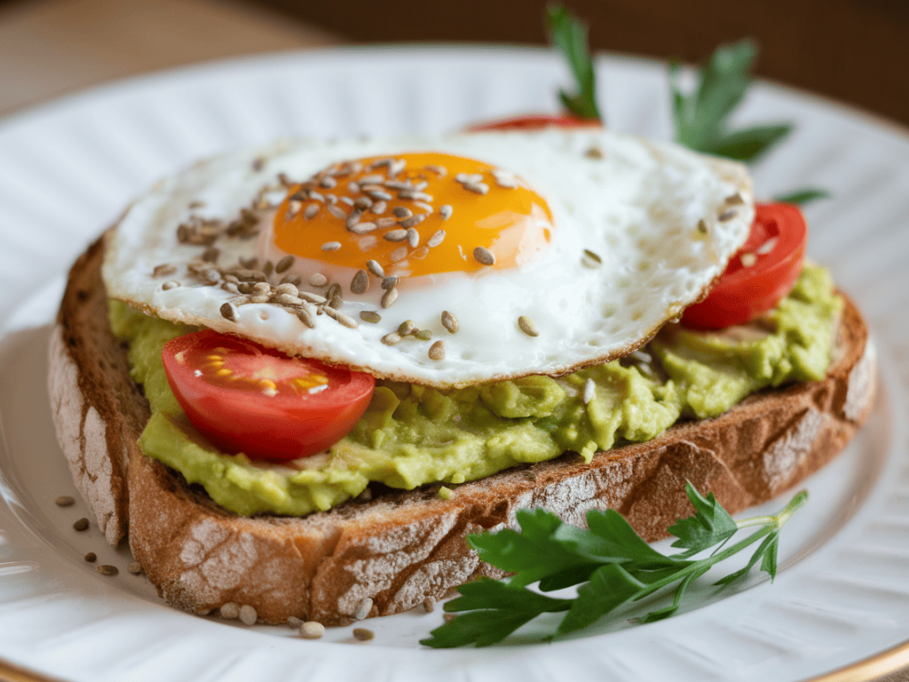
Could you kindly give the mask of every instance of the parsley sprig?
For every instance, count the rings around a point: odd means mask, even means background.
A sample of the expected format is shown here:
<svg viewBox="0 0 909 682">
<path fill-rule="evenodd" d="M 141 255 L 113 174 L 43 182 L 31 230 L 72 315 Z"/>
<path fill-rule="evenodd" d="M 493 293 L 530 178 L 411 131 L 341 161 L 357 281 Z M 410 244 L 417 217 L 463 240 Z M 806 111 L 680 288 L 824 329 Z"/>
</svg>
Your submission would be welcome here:
<svg viewBox="0 0 909 682">
<path fill-rule="evenodd" d="M 807 501 L 807 492 L 799 492 L 780 513 L 736 522 L 709 493 L 705 498 L 689 483 L 685 489 L 697 513 L 672 525 L 668 531 L 678 538 L 672 546 L 684 551 L 666 556 L 643 541 L 617 511 L 592 511 L 587 514 L 588 530 L 568 525 L 546 510 L 522 510 L 516 515 L 522 531 L 508 530 L 469 536 L 468 541 L 483 561 L 515 574 L 505 582 L 484 578 L 460 587 L 461 596 L 447 603 L 444 610 L 463 614 L 431 632 L 431 637 L 420 643 L 430 647 L 447 648 L 474 644 L 479 647 L 498 643 L 513 632 L 543 613 L 566 612 L 551 638 L 585 628 L 621 606 L 641 600 L 675 584 L 674 599 L 669 606 L 645 614 L 635 622 L 644 623 L 664 619 L 676 613 L 689 586 L 712 567 L 760 541 L 747 565 L 713 583 L 722 589 L 744 577 L 757 563 L 773 580 L 776 576 L 779 533 L 786 521 Z M 555 598 L 544 593 L 578 585 L 576 598 Z M 729 546 L 729 541 L 739 529 L 757 526 L 756 532 Z M 712 548 L 711 554 L 699 559 L 693 557 Z M 535 583 L 539 590 L 528 589 Z"/>
<path fill-rule="evenodd" d="M 578 93 L 572 94 L 563 89 L 559 93 L 562 102 L 567 111 L 581 118 L 602 120 L 597 104 L 594 62 L 589 50 L 587 35 L 587 26 L 563 6 L 556 4 L 546 6 L 545 20 L 550 42 L 565 58 L 574 76 L 578 89 Z"/>
</svg>

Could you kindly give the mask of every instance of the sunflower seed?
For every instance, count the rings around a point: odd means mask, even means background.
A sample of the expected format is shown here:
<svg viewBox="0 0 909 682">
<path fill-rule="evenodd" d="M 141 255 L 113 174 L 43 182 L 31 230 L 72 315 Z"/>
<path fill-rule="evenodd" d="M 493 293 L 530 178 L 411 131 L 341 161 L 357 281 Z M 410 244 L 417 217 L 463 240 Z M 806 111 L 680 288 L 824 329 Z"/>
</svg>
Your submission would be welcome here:
<svg viewBox="0 0 909 682">
<path fill-rule="evenodd" d="M 767 241 L 763 244 L 756 250 L 756 254 L 761 255 L 765 255 L 771 252 L 775 247 L 778 241 L 778 237 L 773 237 Z"/>
<path fill-rule="evenodd" d="M 337 219 L 342 220 L 346 220 L 347 216 L 346 212 L 340 207 L 335 205 L 331 205 L 326 209 L 331 216 Z"/>
<path fill-rule="evenodd" d="M 275 272 L 279 274 L 286 272 L 294 263 L 294 256 L 290 255 L 287 255 L 280 260 L 275 267 Z"/>
<path fill-rule="evenodd" d="M 391 252 L 390 257 L 393 263 L 397 263 L 403 260 L 407 257 L 407 246 L 402 246 L 395 249 Z"/>
<path fill-rule="evenodd" d="M 411 210 L 402 206 L 398 206 L 392 209 L 393 215 L 399 218 L 403 219 L 411 217 L 413 214 Z"/>
<path fill-rule="evenodd" d="M 589 268 L 599 268 L 602 264 L 602 260 L 600 256 L 591 250 L 584 249 L 582 259 L 582 264 Z"/>
<path fill-rule="evenodd" d="M 510 177 L 506 177 L 502 177 L 496 178 L 496 186 L 507 189 L 514 189 L 518 187 L 518 184 L 515 178 Z"/>
<path fill-rule="evenodd" d="M 376 215 L 380 215 L 384 213 L 387 209 L 387 205 L 386 200 L 379 200 L 374 203 L 370 209 L 372 213 Z"/>
<path fill-rule="evenodd" d="M 411 320 L 406 320 L 399 325 L 397 332 L 401 337 L 406 336 L 411 334 L 418 330 L 416 324 Z"/>
<path fill-rule="evenodd" d="M 415 214 L 408 218 L 401 221 L 400 226 L 404 228 L 411 228 L 423 222 L 426 218 L 426 214 Z"/>
<path fill-rule="evenodd" d="M 396 287 L 390 287 L 382 297 L 381 301 L 381 305 L 383 309 L 391 306 L 397 298 L 398 294 Z"/>
<path fill-rule="evenodd" d="M 305 220 L 310 220 L 318 214 L 320 210 L 320 205 L 316 203 L 307 206 L 303 214 Z"/>
<path fill-rule="evenodd" d="M 224 619 L 235 619 L 239 617 L 240 609 L 239 603 L 231 602 L 227 602 L 220 606 L 219 611 L 219 615 Z"/>
<path fill-rule="evenodd" d="M 375 201 L 389 201 L 393 199 L 393 195 L 385 190 L 369 190 L 369 196 Z"/>
<path fill-rule="evenodd" d="M 97 560 L 97 555 L 93 552 L 87 552 L 89 553 L 85 554 L 84 559 L 86 562 L 93 563 Z"/>
<path fill-rule="evenodd" d="M 588 378 L 585 383 L 583 391 L 583 401 L 585 405 L 590 403 L 595 396 L 596 392 L 596 384 L 592 379 Z"/>
<path fill-rule="evenodd" d="M 326 299 L 330 300 L 337 296 L 341 296 L 341 286 L 337 283 L 333 283 L 328 289 L 326 295 Z"/>
<path fill-rule="evenodd" d="M 431 236 L 427 242 L 428 247 L 435 247 L 441 244 L 444 239 L 446 235 L 446 231 L 440 229 Z"/>
<path fill-rule="evenodd" d="M 411 248 L 416 248 L 419 243 L 419 234 L 416 229 L 412 227 L 407 230 L 407 240 Z"/>
<path fill-rule="evenodd" d="M 447 168 L 437 165 L 427 165 L 425 168 L 439 176 L 441 178 L 447 176 Z"/>
<path fill-rule="evenodd" d="M 300 307 L 296 312 L 298 319 L 308 327 L 311 328 L 315 328 L 315 319 L 311 311 L 308 307 Z"/>
<path fill-rule="evenodd" d="M 316 272 L 311 275 L 310 276 L 308 281 L 311 286 L 318 287 L 326 286 L 328 282 L 327 278 L 324 274 Z"/>
<path fill-rule="evenodd" d="M 322 178 L 319 184 L 322 188 L 329 189 L 334 189 L 337 185 L 337 181 L 332 176 L 327 176 Z"/>
<path fill-rule="evenodd" d="M 174 274 L 176 271 L 176 267 L 170 264 L 160 264 L 153 269 L 153 277 L 165 276 Z"/>
<path fill-rule="evenodd" d="M 247 270 L 254 270 L 257 266 L 259 260 L 255 257 L 251 257 L 249 258 L 240 258 L 239 263 L 241 267 Z"/>
<path fill-rule="evenodd" d="M 266 277 L 270 277 L 274 270 L 274 264 L 271 260 L 267 260 L 263 267 L 263 272 Z"/>
<path fill-rule="evenodd" d="M 313 191 L 309 191 L 308 196 L 309 199 L 322 203 L 326 202 L 325 201 L 325 196 L 320 193 L 316 191 L 312 190 Z"/>
<path fill-rule="evenodd" d="M 102 575 L 107 576 L 115 576 L 119 574 L 119 569 L 112 565 L 99 565 L 96 570 Z"/>
<path fill-rule="evenodd" d="M 586 157 L 594 159 L 600 159 L 604 158 L 604 153 L 602 149 L 598 147 L 590 147 L 585 153 Z"/>
<path fill-rule="evenodd" d="M 326 307 L 324 310 L 327 315 L 337 321 L 343 326 L 354 329 L 358 327 L 358 323 L 347 315 L 339 312 L 333 307 Z"/>
<path fill-rule="evenodd" d="M 527 336 L 535 337 L 539 336 L 539 330 L 535 323 L 527 316 L 520 316 L 518 319 L 518 326 Z"/>
<path fill-rule="evenodd" d="M 74 498 L 69 496 L 60 496 L 55 499 L 55 505 L 62 507 L 67 507 L 72 506 L 75 502 Z"/>
<path fill-rule="evenodd" d="M 355 200 L 350 197 L 346 196 L 342 196 L 340 200 L 343 203 L 348 206 L 353 207 L 355 203 Z M 333 204 L 338 202 L 337 198 L 335 202 L 330 202 Z"/>
<path fill-rule="evenodd" d="M 429 349 L 428 354 L 429 358 L 433 360 L 440 360 L 444 359 L 445 355 L 445 345 L 443 341 L 439 340 L 432 344 L 432 345 Z"/>
<path fill-rule="evenodd" d="M 355 224 L 359 222 L 362 215 L 362 210 L 354 208 L 346 220 L 345 225 L 348 229 L 352 228 Z"/>
<path fill-rule="evenodd" d="M 349 192 L 353 194 L 358 194 L 361 189 L 359 183 L 355 181 L 350 181 L 347 186 Z"/>
<path fill-rule="evenodd" d="M 375 634 L 372 630 L 365 628 L 355 628 L 353 631 L 353 637 L 359 641 L 369 641 L 375 638 Z"/>
<path fill-rule="evenodd" d="M 241 605 L 239 611 L 239 620 L 246 625 L 254 625 L 258 619 L 258 615 L 256 609 L 250 605 Z"/>
<path fill-rule="evenodd" d="M 369 283 L 367 272 L 361 269 L 357 271 L 352 280 L 350 286 L 350 291 L 355 294 L 362 294 L 367 290 Z"/>
<path fill-rule="evenodd" d="M 718 215 L 718 220 L 721 222 L 725 222 L 731 219 L 737 215 L 737 211 L 733 209 L 728 210 L 724 211 Z"/>
<path fill-rule="evenodd" d="M 141 573 L 143 569 L 141 564 L 137 561 L 132 561 L 127 566 L 127 570 L 130 574 L 137 575 Z"/>
<path fill-rule="evenodd" d="M 379 218 L 379 219 L 375 221 L 379 228 L 383 228 L 391 227 L 397 224 L 397 220 L 392 217 Z"/>
<path fill-rule="evenodd" d="M 443 220 L 448 220 L 451 216 L 453 212 L 453 208 L 450 204 L 445 204 L 440 207 L 439 213 Z"/>
<path fill-rule="evenodd" d="M 396 286 L 398 280 L 397 276 L 390 276 L 383 278 L 381 285 L 381 289 L 388 290 Z"/>
<path fill-rule="evenodd" d="M 453 314 L 448 311 L 443 311 L 441 315 L 441 321 L 446 330 L 453 334 L 458 331 L 459 325 L 457 318 Z"/>
<path fill-rule="evenodd" d="M 366 234 L 375 230 L 377 226 L 375 222 L 359 222 L 348 228 L 351 233 L 359 235 Z"/>
<path fill-rule="evenodd" d="M 359 313 L 359 317 L 364 321 L 375 324 L 381 321 L 381 316 L 377 312 L 365 310 Z"/>
<path fill-rule="evenodd" d="M 485 183 L 479 182 L 477 183 L 466 183 L 462 185 L 465 189 L 475 194 L 484 195 L 488 193 L 490 187 Z"/>
<path fill-rule="evenodd" d="M 237 311 L 234 305 L 229 302 L 225 302 L 220 308 L 220 312 L 222 316 L 229 321 L 236 322 Z"/>
<path fill-rule="evenodd" d="M 394 345 L 398 343 L 402 340 L 399 334 L 392 332 L 382 337 L 381 342 L 386 345 Z"/>
<path fill-rule="evenodd" d="M 367 210 L 373 205 L 373 201 L 368 197 L 362 196 L 355 199 L 354 206 L 362 211 Z"/>
<path fill-rule="evenodd" d="M 332 241 L 322 244 L 322 250 L 327 252 L 339 250 L 341 247 L 341 243 L 336 241 Z"/>
<path fill-rule="evenodd" d="M 161 289 L 166 291 L 181 286 L 180 282 L 174 280 L 170 280 L 163 283 Z"/>
<path fill-rule="evenodd" d="M 373 600 L 368 597 L 364 597 L 357 605 L 354 617 L 357 620 L 363 620 L 368 616 L 373 606 Z"/>
<path fill-rule="evenodd" d="M 286 307 L 294 307 L 304 302 L 298 296 L 289 294 L 282 294 L 273 295 L 270 302 Z"/>
<path fill-rule="evenodd" d="M 433 206 L 425 202 L 419 201 L 415 201 L 414 205 L 424 211 L 427 215 L 432 214 L 434 210 Z"/>
<path fill-rule="evenodd" d="M 391 230 L 383 234 L 383 238 L 391 242 L 399 242 L 403 241 L 407 238 L 408 234 L 406 229 L 397 229 Z"/>
<path fill-rule="evenodd" d="M 378 183 L 382 183 L 386 179 L 384 175 L 380 174 L 370 174 L 372 175 L 367 175 L 360 178 L 359 181 L 361 188 L 365 185 L 374 185 Z M 390 159 L 387 161 L 390 162 Z"/>
<path fill-rule="evenodd" d="M 432 331 L 427 329 L 417 331 L 414 335 L 415 337 L 421 340 L 426 341 L 430 340 L 432 337 Z"/>
<path fill-rule="evenodd" d="M 374 275 L 383 279 L 385 275 L 384 270 L 380 264 L 375 260 L 368 260 L 366 265 L 368 270 Z"/>
<path fill-rule="evenodd" d="M 495 264 L 496 260 L 494 255 L 486 248 L 482 246 L 478 246 L 473 251 L 473 255 L 476 261 L 483 265 L 491 266 Z"/>
<path fill-rule="evenodd" d="M 296 274 L 288 274 L 281 278 L 278 284 L 283 284 L 288 283 L 292 284 L 298 288 L 303 278 Z"/>
<path fill-rule="evenodd" d="M 297 286 L 291 283 L 281 283 L 276 287 L 275 292 L 276 295 L 288 295 L 292 296 L 297 297 L 299 292 Z"/>
</svg>

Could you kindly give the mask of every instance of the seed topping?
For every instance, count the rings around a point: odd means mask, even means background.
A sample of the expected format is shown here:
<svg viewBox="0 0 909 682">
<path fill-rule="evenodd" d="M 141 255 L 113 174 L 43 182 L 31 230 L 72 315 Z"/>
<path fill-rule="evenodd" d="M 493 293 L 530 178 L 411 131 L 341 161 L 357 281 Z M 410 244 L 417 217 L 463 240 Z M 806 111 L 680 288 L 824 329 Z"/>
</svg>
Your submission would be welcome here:
<svg viewBox="0 0 909 682">
<path fill-rule="evenodd" d="M 473 251 L 473 256 L 476 261 L 483 265 L 491 266 L 495 264 L 496 260 L 494 254 L 486 248 L 482 246 L 477 246 Z"/>
<path fill-rule="evenodd" d="M 446 330 L 453 334 L 458 331 L 459 325 L 457 318 L 453 314 L 448 311 L 443 311 L 441 315 L 441 322 Z"/>
<path fill-rule="evenodd" d="M 445 345 L 443 341 L 439 340 L 432 344 L 428 352 L 428 357 L 433 360 L 437 361 L 441 360 L 445 358 Z"/>
<path fill-rule="evenodd" d="M 534 337 L 539 336 L 539 330 L 533 320 L 527 316 L 520 316 L 518 319 L 518 325 L 521 330 L 522 331 L 529 336 Z"/>
</svg>

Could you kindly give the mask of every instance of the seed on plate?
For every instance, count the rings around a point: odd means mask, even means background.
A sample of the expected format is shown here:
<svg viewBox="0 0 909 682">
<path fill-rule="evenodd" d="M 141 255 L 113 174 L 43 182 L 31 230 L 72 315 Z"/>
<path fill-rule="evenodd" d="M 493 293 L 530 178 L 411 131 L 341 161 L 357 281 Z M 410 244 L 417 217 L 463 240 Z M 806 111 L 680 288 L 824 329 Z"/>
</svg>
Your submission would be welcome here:
<svg viewBox="0 0 909 682">
<path fill-rule="evenodd" d="M 359 641 L 369 641 L 373 639 L 375 635 L 373 631 L 369 629 L 365 628 L 355 628 L 353 631 L 353 637 Z"/>
<path fill-rule="evenodd" d="M 408 218 L 401 221 L 400 224 L 402 228 L 412 228 L 424 221 L 426 218 L 426 214 L 415 214 Z"/>
<path fill-rule="evenodd" d="M 392 213 L 397 217 L 403 219 L 411 217 L 413 214 L 411 210 L 402 206 L 398 206 L 392 209 Z"/>
<path fill-rule="evenodd" d="M 491 266 L 495 264 L 496 260 L 494 254 L 486 248 L 482 246 L 478 246 L 473 251 L 473 255 L 476 261 L 483 265 Z"/>
<path fill-rule="evenodd" d="M 97 555 L 93 552 L 88 552 L 90 553 L 85 554 L 84 559 L 86 562 L 90 563 L 94 563 L 97 559 Z"/>
<path fill-rule="evenodd" d="M 400 335 L 395 332 L 392 332 L 382 337 L 381 342 L 386 345 L 394 345 L 398 343 L 402 340 Z"/>
<path fill-rule="evenodd" d="M 599 268 L 602 264 L 602 260 L 600 256 L 591 250 L 584 249 L 582 258 L 582 262 L 586 267 L 593 268 Z"/>
<path fill-rule="evenodd" d="M 446 330 L 453 334 L 458 331 L 459 325 L 457 318 L 453 314 L 448 311 L 443 311 L 441 315 L 441 321 Z"/>
<path fill-rule="evenodd" d="M 396 287 L 393 287 L 388 289 L 384 295 L 382 296 L 381 303 L 382 308 L 387 308 L 391 306 L 397 298 L 398 294 Z"/>
<path fill-rule="evenodd" d="M 105 576 L 114 576 L 118 575 L 119 571 L 117 567 L 112 565 L 105 565 L 107 564 L 98 566 L 96 570 L 101 574 Z"/>
<path fill-rule="evenodd" d="M 132 561 L 127 566 L 127 570 L 130 574 L 137 575 L 141 573 L 143 569 L 141 564 L 137 561 Z"/>
<path fill-rule="evenodd" d="M 235 619 L 239 617 L 240 611 L 240 606 L 234 602 L 228 602 L 220 606 L 219 611 L 220 618 L 229 619 Z"/>
<path fill-rule="evenodd" d="M 757 256 L 753 253 L 745 253 L 740 256 L 740 260 L 743 266 L 747 268 L 753 267 L 757 261 Z"/>
<path fill-rule="evenodd" d="M 407 229 L 397 228 L 383 234 L 383 238 L 391 242 L 400 242 L 405 240 L 408 236 Z"/>
<path fill-rule="evenodd" d="M 322 250 L 327 252 L 339 250 L 341 247 L 341 243 L 336 241 L 329 241 L 322 244 Z"/>
<path fill-rule="evenodd" d="M 539 335 L 539 330 L 535 323 L 527 316 L 520 316 L 518 319 L 518 326 L 527 336 L 536 337 Z"/>
<path fill-rule="evenodd" d="M 378 277 L 383 278 L 385 275 L 384 270 L 381 265 L 375 260 L 371 259 L 367 261 L 367 268 L 369 272 Z"/>
<path fill-rule="evenodd" d="M 731 219 L 737 215 L 737 211 L 733 209 L 729 209 L 719 214 L 718 219 L 721 222 L 725 222 Z"/>
<path fill-rule="evenodd" d="M 89 527 L 89 520 L 83 517 L 79 519 L 73 524 L 73 528 L 78 531 L 86 531 Z"/>
<path fill-rule="evenodd" d="M 239 617 L 240 621 L 247 625 L 254 625 L 258 619 L 258 615 L 256 609 L 250 605 L 241 605 L 239 611 Z"/>
<path fill-rule="evenodd" d="M 432 344 L 433 345 L 429 348 L 428 355 L 429 358 L 436 361 L 444 359 L 445 355 L 445 345 L 443 341 L 439 340 Z"/>
<path fill-rule="evenodd" d="M 67 507 L 72 506 L 75 502 L 74 498 L 70 496 L 58 496 L 55 500 L 55 505 L 62 507 Z"/>
<path fill-rule="evenodd" d="M 381 321 L 381 316 L 377 312 L 368 310 L 364 310 L 359 313 L 359 317 L 364 321 L 375 324 Z"/>
<path fill-rule="evenodd" d="M 398 280 L 397 276 L 389 276 L 384 278 L 381 284 L 382 289 L 388 290 L 396 286 Z"/>
<path fill-rule="evenodd" d="M 369 283 L 367 272 L 361 269 L 357 271 L 352 280 L 350 286 L 351 292 L 355 294 L 362 294 L 367 290 Z"/>
<path fill-rule="evenodd" d="M 225 302 L 220 308 L 220 312 L 222 317 L 232 322 L 236 322 L 237 318 L 237 311 L 234 305 L 229 302 Z"/>
<path fill-rule="evenodd" d="M 435 247 L 442 243 L 446 235 L 446 231 L 440 229 L 431 236 L 427 242 L 428 247 Z"/>
<path fill-rule="evenodd" d="M 407 231 L 407 240 L 411 248 L 416 248 L 419 244 L 419 234 L 416 229 L 411 227 Z"/>
<path fill-rule="evenodd" d="M 357 605 L 354 617 L 357 620 L 363 620 L 368 616 L 373 606 L 373 600 L 368 597 L 364 597 Z"/>
<path fill-rule="evenodd" d="M 326 208 L 327 212 L 333 217 L 340 220 L 347 220 L 347 213 L 340 207 L 336 205 L 331 205 Z"/>
<path fill-rule="evenodd" d="M 287 255 L 280 260 L 275 267 L 275 272 L 279 274 L 286 272 L 293 265 L 295 258 L 291 255 Z"/>
<path fill-rule="evenodd" d="M 318 639 L 324 636 L 325 632 L 325 626 L 316 621 L 306 621 L 300 627 L 300 634 L 305 639 Z"/>
<path fill-rule="evenodd" d="M 588 378 L 585 383 L 583 391 L 583 401 L 585 405 L 590 403 L 595 396 L 596 390 L 596 384 L 592 379 Z"/>
</svg>

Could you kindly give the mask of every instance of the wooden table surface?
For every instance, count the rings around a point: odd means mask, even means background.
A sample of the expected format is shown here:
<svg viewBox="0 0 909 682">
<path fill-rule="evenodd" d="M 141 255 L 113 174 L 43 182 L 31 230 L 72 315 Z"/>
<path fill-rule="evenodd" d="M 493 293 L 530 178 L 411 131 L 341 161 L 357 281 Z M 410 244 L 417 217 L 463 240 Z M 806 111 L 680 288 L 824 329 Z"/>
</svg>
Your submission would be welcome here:
<svg viewBox="0 0 909 682">
<path fill-rule="evenodd" d="M 221 0 L 21 0 L 12 3 L 0 1 L 0 118 L 59 96 L 105 82 L 175 66 L 224 58 L 283 50 L 327 47 L 350 42 L 342 35 L 259 7 Z M 38 679 L 26 671 L 18 672 L 0 662 L 0 681 L 20 682 Z M 909 668 L 878 678 L 878 682 L 909 682 Z"/>
</svg>

